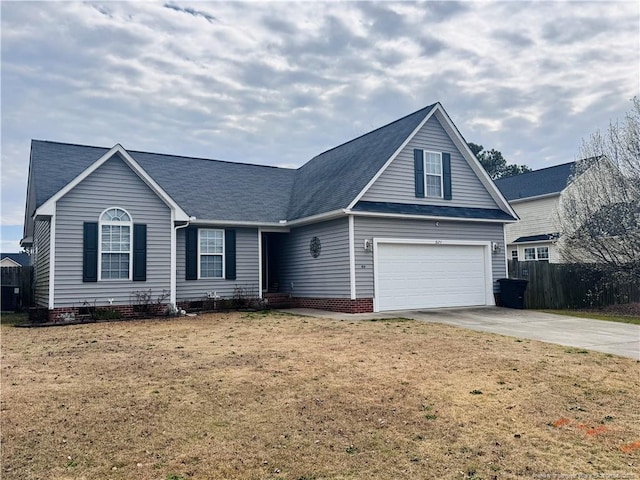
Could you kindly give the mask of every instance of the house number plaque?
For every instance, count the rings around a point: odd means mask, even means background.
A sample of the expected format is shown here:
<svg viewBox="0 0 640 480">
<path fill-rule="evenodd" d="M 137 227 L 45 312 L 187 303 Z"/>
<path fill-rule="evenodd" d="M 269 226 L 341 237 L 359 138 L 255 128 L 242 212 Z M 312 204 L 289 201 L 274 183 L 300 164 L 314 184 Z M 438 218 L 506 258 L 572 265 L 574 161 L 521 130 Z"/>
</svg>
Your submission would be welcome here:
<svg viewBox="0 0 640 480">
<path fill-rule="evenodd" d="M 317 237 L 313 237 L 310 242 L 310 253 L 313 258 L 317 258 L 320 256 L 321 248 L 321 243 L 319 238 Z"/>
</svg>

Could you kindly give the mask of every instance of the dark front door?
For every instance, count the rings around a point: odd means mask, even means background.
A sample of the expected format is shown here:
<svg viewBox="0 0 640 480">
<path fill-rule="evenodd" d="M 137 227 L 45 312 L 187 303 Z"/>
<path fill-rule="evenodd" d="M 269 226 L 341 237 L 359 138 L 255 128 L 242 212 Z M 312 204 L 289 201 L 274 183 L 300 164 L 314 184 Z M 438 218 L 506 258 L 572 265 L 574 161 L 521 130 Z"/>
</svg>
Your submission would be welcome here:
<svg viewBox="0 0 640 480">
<path fill-rule="evenodd" d="M 278 293 L 280 285 L 279 274 L 279 270 L 285 234 L 269 232 L 267 233 L 262 233 L 262 284 L 263 292 L 270 293 Z"/>
</svg>

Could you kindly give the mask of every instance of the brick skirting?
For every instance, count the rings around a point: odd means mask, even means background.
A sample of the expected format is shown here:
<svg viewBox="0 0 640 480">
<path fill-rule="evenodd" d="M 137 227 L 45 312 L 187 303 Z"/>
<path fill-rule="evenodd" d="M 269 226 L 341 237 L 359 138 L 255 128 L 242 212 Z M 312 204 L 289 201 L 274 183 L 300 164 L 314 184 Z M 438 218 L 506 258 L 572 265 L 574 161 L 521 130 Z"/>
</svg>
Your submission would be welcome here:
<svg viewBox="0 0 640 480">
<path fill-rule="evenodd" d="M 163 304 L 151 304 L 147 312 L 140 312 L 138 305 L 123 305 L 95 306 L 96 309 L 117 311 L 121 314 L 122 318 L 134 318 L 146 316 L 151 316 L 162 315 L 166 310 L 169 305 Z M 87 311 L 89 307 L 60 307 L 48 310 L 48 322 L 55 323 L 69 321 L 69 319 L 65 319 L 65 315 L 73 315 L 74 318 L 79 319 L 87 317 L 91 318 L 91 313 Z"/>
<path fill-rule="evenodd" d="M 338 298 L 308 298 L 294 297 L 292 300 L 293 306 L 300 308 L 310 308 L 347 313 L 368 313 L 373 312 L 373 299 L 371 298 L 352 299 Z"/>
<path fill-rule="evenodd" d="M 272 297 L 271 308 L 280 308 L 294 307 L 303 308 L 310 308 L 347 313 L 368 313 L 373 312 L 373 298 L 354 299 L 336 298 L 314 298 L 288 297 L 288 295 L 277 294 Z M 101 306 L 96 308 L 118 311 L 124 318 L 133 318 L 151 315 L 162 315 L 168 306 L 164 304 L 159 305 L 155 304 L 149 306 L 149 311 L 145 313 L 138 311 L 139 305 L 123 305 Z M 67 314 L 79 319 L 90 316 L 85 307 L 62 307 L 48 310 L 48 321 L 52 323 L 69 321 Z M 178 303 L 178 308 L 188 309 L 190 302 L 184 301 Z"/>
</svg>

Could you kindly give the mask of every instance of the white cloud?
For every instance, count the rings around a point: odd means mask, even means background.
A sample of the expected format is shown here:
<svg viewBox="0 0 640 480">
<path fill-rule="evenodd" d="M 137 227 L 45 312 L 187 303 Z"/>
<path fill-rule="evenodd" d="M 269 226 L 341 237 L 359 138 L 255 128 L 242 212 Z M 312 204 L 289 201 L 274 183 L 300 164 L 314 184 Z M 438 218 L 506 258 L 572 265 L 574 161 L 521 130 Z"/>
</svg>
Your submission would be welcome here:
<svg viewBox="0 0 640 480">
<path fill-rule="evenodd" d="M 126 148 L 277 165 L 299 165 L 322 151 L 436 101 L 441 101 L 467 140 L 500 149 L 508 160 L 537 167 L 574 160 L 582 138 L 629 108 L 628 99 L 640 90 L 637 33 L 640 6 L 632 2 L 349 2 L 260 3 L 183 1 L 167 4 L 152 2 L 107 2 L 100 5 L 75 2 L 2 2 L 2 225 L 22 223 L 30 138 L 109 146 L 121 142 Z"/>
</svg>

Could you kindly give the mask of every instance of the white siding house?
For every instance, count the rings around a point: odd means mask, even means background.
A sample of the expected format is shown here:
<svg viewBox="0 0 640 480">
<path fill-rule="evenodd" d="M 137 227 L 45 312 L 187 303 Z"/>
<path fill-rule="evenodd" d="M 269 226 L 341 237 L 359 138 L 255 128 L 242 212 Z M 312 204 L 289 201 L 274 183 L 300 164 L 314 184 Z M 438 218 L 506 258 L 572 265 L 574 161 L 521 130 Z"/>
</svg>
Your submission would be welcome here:
<svg viewBox="0 0 640 480">
<path fill-rule="evenodd" d="M 297 169 L 280 168 L 125 150 L 121 145 L 105 148 L 33 140 L 32 145 L 23 246 L 33 249 L 37 303 L 49 310 L 49 318 L 70 314 L 86 303 L 132 312 L 137 292 L 148 291 L 153 298 L 166 298 L 166 303 L 185 307 L 209 297 L 231 298 L 240 290 L 260 296 L 283 295 L 294 305 L 350 312 L 494 304 L 497 280 L 506 276 L 505 226 L 516 221 L 514 210 L 487 175 L 441 105 L 436 103 L 320 154 Z"/>
</svg>

